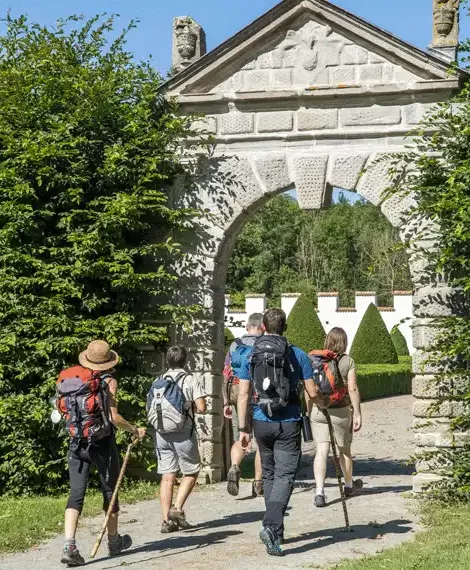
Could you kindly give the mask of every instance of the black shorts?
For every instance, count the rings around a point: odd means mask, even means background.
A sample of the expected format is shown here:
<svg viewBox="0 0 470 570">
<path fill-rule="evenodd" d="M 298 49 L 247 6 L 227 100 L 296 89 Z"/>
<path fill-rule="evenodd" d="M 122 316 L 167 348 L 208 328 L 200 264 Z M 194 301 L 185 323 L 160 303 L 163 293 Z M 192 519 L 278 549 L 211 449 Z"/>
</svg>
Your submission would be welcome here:
<svg viewBox="0 0 470 570">
<path fill-rule="evenodd" d="M 67 504 L 67 508 L 75 509 L 81 512 L 83 507 L 91 465 L 95 466 L 99 474 L 103 498 L 103 510 L 107 511 L 119 474 L 120 469 L 118 452 L 114 434 L 91 444 L 87 441 L 78 442 L 78 445 L 71 444 L 68 455 L 68 464 L 71 490 Z M 119 512 L 119 504 L 117 500 L 113 509 L 114 514 Z"/>
</svg>

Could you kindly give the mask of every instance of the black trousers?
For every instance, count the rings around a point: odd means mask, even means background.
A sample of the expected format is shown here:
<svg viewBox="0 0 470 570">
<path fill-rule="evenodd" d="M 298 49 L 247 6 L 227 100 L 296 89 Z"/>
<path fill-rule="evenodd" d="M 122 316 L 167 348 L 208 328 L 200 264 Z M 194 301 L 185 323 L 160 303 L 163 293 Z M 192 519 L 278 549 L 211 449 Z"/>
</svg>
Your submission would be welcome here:
<svg viewBox="0 0 470 570">
<path fill-rule="evenodd" d="M 90 469 L 93 464 L 96 468 L 99 475 L 103 497 L 103 510 L 107 511 L 119 474 L 120 469 L 118 452 L 114 435 L 90 444 L 86 441 L 82 441 L 77 446 L 71 445 L 68 455 L 68 462 L 70 482 L 71 489 L 66 508 L 82 511 L 89 478 Z M 117 500 L 112 512 L 116 513 L 119 512 L 119 504 Z"/>
<path fill-rule="evenodd" d="M 301 431 L 300 422 L 269 422 L 253 420 L 253 430 L 260 451 L 266 511 L 262 526 L 270 527 L 278 538 L 284 534 L 284 517 L 293 489 L 301 454 Z"/>
</svg>

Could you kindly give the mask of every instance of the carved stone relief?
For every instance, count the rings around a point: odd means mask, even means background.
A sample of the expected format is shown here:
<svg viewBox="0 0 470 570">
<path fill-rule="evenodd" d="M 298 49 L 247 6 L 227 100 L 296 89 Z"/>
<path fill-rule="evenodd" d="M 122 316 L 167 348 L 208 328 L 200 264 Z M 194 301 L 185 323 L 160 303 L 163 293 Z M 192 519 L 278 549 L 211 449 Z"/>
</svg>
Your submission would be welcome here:
<svg viewBox="0 0 470 570">
<path fill-rule="evenodd" d="M 193 63 L 206 53 L 206 45 L 205 34 L 202 28 L 189 16 L 175 18 L 173 24 L 173 70 L 177 72 L 181 71 Z"/>
</svg>

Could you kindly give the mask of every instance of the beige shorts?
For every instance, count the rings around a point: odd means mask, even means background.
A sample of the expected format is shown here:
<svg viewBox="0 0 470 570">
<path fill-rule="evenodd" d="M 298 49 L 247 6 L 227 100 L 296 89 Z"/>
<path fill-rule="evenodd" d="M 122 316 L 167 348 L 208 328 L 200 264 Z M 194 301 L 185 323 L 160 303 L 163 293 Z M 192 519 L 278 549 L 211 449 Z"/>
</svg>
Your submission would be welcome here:
<svg viewBox="0 0 470 570">
<path fill-rule="evenodd" d="M 340 447 L 346 447 L 351 445 L 353 437 L 353 415 L 351 406 L 341 408 L 329 408 L 329 412 L 332 422 L 336 444 Z M 311 420 L 313 436 L 317 444 L 330 441 L 330 435 L 327 421 L 322 411 L 314 405 L 310 416 Z"/>
</svg>

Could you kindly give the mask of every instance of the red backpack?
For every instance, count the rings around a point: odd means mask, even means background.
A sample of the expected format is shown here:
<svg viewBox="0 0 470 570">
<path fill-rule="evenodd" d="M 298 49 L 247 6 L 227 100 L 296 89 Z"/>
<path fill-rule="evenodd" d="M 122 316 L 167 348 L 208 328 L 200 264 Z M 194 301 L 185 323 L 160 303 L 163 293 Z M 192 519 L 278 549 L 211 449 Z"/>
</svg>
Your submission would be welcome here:
<svg viewBox="0 0 470 570">
<path fill-rule="evenodd" d="M 112 433 L 112 426 L 109 420 L 108 387 L 106 380 L 111 375 L 96 372 L 81 366 L 75 366 L 62 371 L 59 376 L 56 385 L 58 399 L 57 407 L 66 420 L 66 426 L 71 438 L 94 440 L 104 438 Z"/>
<path fill-rule="evenodd" d="M 313 350 L 308 355 L 312 363 L 314 375 L 314 381 L 319 387 L 322 394 L 330 399 L 330 405 L 334 406 L 342 403 L 348 395 L 348 390 L 339 370 L 339 363 L 344 354 L 340 355 L 328 350 Z"/>
</svg>

